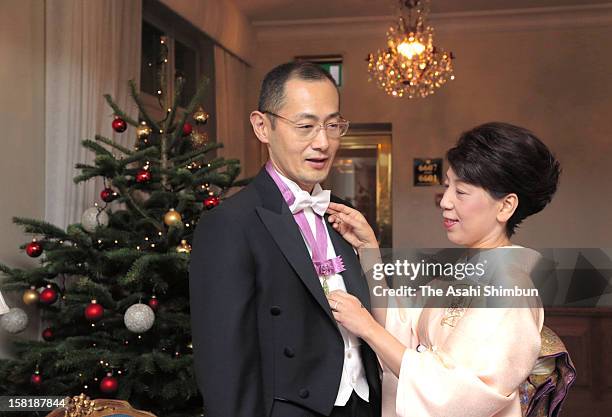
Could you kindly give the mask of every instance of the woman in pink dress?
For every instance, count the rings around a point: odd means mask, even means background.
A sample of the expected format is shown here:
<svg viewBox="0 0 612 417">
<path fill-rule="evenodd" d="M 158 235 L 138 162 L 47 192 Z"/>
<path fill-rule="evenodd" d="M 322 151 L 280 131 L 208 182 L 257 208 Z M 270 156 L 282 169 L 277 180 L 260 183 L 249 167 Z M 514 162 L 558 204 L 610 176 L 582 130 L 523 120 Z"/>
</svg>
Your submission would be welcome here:
<svg viewBox="0 0 612 417">
<path fill-rule="evenodd" d="M 493 308 L 423 308 L 404 305 L 400 299 L 391 298 L 389 308 L 372 308 L 372 315 L 350 294 L 334 290 L 328 297 L 336 320 L 346 328 L 366 341 L 376 352 L 383 367 L 383 417 L 518 417 L 522 415 L 518 388 L 533 370 L 539 355 L 544 314 L 540 303 L 528 299 L 520 306 Z M 559 164 L 547 147 L 528 130 L 505 123 L 487 123 L 464 133 L 447 155 L 450 167 L 446 174 L 445 191 L 441 204 L 443 226 L 451 243 L 474 249 L 517 248 L 511 241 L 517 227 L 525 218 L 542 210 L 551 200 L 556 190 L 560 171 Z M 365 272 L 380 261 L 377 241 L 371 228 L 359 212 L 346 206 L 331 203 L 329 221 L 358 252 Z M 505 271 L 518 281 L 528 279 L 531 270 L 541 257 L 535 250 L 521 248 L 520 262 L 512 261 Z"/>
</svg>

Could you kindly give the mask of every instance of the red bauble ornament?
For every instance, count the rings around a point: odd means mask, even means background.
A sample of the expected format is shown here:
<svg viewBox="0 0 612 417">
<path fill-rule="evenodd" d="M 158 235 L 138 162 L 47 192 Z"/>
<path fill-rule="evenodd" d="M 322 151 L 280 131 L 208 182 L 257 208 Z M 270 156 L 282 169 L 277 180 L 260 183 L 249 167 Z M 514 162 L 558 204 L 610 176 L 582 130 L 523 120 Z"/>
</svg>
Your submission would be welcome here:
<svg viewBox="0 0 612 417">
<path fill-rule="evenodd" d="M 149 307 L 154 310 L 158 310 L 157 309 L 159 305 L 159 301 L 154 294 L 149 300 L 148 303 Z"/>
<path fill-rule="evenodd" d="M 127 123 L 123 119 L 118 116 L 116 116 L 114 120 L 112 122 L 112 126 L 113 130 L 119 133 L 120 133 L 124 132 L 127 128 Z"/>
<path fill-rule="evenodd" d="M 204 200 L 204 204 L 205 208 L 209 210 L 219 205 L 220 199 L 216 196 L 209 196 Z"/>
<path fill-rule="evenodd" d="M 85 317 L 90 321 L 96 321 L 102 318 L 104 311 L 103 307 L 101 305 L 97 304 L 97 300 L 92 300 L 90 304 L 86 307 L 85 312 Z"/>
<path fill-rule="evenodd" d="M 58 297 L 58 293 L 51 285 L 47 285 L 47 289 L 46 287 L 40 294 L 39 297 L 39 301 L 45 304 L 52 304 L 56 301 Z"/>
<path fill-rule="evenodd" d="M 108 375 L 101 380 L 100 385 L 100 390 L 105 393 L 114 393 L 118 388 L 118 380 L 109 373 Z"/>
<path fill-rule="evenodd" d="M 49 328 L 47 328 L 42 332 L 42 336 L 45 341 L 53 341 L 55 337 L 53 329 Z"/>
<path fill-rule="evenodd" d="M 100 196 L 100 197 L 104 202 L 109 203 L 115 200 L 117 196 L 117 194 L 113 189 L 109 188 L 106 188 L 101 191 Z"/>
<path fill-rule="evenodd" d="M 142 169 L 137 173 L 136 178 L 136 182 L 141 183 L 145 183 L 151 180 L 152 176 L 150 171 L 145 169 Z"/>
<path fill-rule="evenodd" d="M 42 382 L 42 378 L 40 375 L 38 371 L 36 371 L 31 377 L 31 382 L 32 384 L 37 386 L 41 384 Z"/>
<path fill-rule="evenodd" d="M 193 130 L 193 128 L 191 124 L 187 122 L 185 122 L 182 129 L 183 135 L 183 136 L 187 136 L 191 134 Z"/>
<path fill-rule="evenodd" d="M 34 239 L 33 241 L 27 244 L 25 249 L 28 256 L 35 258 L 41 255 L 43 251 L 42 245 Z"/>
</svg>

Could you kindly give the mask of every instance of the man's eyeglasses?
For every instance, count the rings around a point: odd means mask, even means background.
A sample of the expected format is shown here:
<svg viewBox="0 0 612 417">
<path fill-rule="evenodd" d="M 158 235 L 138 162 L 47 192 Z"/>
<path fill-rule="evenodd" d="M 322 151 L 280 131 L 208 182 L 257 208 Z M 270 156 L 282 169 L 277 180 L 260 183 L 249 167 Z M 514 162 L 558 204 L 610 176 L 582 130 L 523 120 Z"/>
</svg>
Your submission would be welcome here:
<svg viewBox="0 0 612 417">
<path fill-rule="evenodd" d="M 339 117 L 334 120 L 323 123 L 296 123 L 284 117 L 269 111 L 262 111 L 262 113 L 268 114 L 281 120 L 289 124 L 293 127 L 300 138 L 306 140 L 311 140 L 318 134 L 321 129 L 325 129 L 326 134 L 328 138 L 337 139 L 343 136 L 347 133 L 349 126 L 349 121 Z"/>
</svg>

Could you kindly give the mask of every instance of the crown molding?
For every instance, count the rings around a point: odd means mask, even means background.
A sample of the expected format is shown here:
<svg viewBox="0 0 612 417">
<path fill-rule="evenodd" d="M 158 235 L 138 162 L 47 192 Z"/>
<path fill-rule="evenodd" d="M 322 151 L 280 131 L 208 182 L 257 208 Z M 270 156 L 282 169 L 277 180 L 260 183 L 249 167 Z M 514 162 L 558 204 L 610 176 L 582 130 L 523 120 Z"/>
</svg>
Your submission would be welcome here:
<svg viewBox="0 0 612 417">
<path fill-rule="evenodd" d="M 532 8 L 444 13 L 430 13 L 428 20 L 437 32 L 480 32 L 513 31 L 579 28 L 599 26 L 612 26 L 612 3 L 586 5 Z M 370 17 L 353 17 L 294 20 L 257 21 L 252 24 L 258 41 L 320 39 L 379 36 L 396 20 L 396 16 L 374 16 Z"/>
</svg>

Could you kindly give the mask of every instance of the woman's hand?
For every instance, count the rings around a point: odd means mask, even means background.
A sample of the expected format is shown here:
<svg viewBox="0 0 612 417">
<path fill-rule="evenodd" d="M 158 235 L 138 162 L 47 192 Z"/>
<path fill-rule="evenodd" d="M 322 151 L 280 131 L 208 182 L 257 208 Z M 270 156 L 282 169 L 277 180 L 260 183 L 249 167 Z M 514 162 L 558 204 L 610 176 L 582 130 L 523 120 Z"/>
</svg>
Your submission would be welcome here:
<svg viewBox="0 0 612 417">
<path fill-rule="evenodd" d="M 357 297 L 340 290 L 336 290 L 329 293 L 327 297 L 336 321 L 353 334 L 366 340 L 370 337 L 376 327 L 380 327 L 365 307 L 361 303 Z"/>
<path fill-rule="evenodd" d="M 336 321 L 356 336 L 362 339 L 371 347 L 382 362 L 388 366 L 395 376 L 399 378 L 403 356 L 406 349 L 406 347 L 374 319 L 370 314 L 367 309 L 363 307 L 358 299 L 352 295 L 340 290 L 336 290 L 331 292 L 327 297 Z"/>
<path fill-rule="evenodd" d="M 328 220 L 337 232 L 357 250 L 368 248 L 378 248 L 378 243 L 375 234 L 365 218 L 360 212 L 345 205 L 337 203 L 330 202 L 329 207 L 327 211 L 330 215 Z"/>
</svg>

